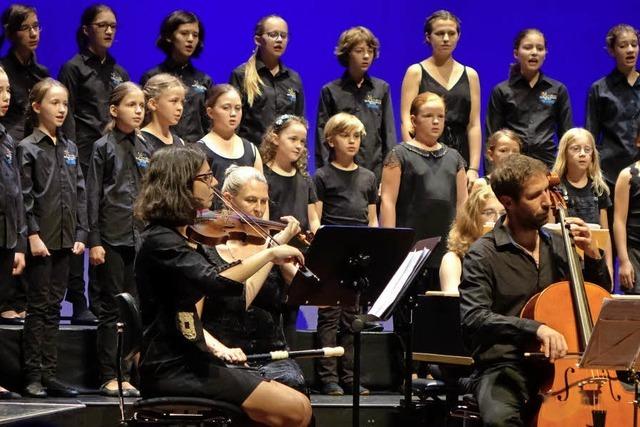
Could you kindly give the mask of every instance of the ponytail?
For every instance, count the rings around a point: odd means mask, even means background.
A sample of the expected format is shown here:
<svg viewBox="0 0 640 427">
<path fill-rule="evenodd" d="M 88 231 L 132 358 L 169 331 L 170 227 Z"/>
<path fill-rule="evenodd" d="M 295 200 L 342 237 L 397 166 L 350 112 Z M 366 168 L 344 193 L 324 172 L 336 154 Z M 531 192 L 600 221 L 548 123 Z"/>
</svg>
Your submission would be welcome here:
<svg viewBox="0 0 640 427">
<path fill-rule="evenodd" d="M 244 77 L 244 88 L 247 98 L 248 105 L 253 106 L 254 99 L 262 95 L 262 86 L 264 83 L 258 73 L 256 65 L 256 60 L 258 49 L 256 49 L 245 64 Z"/>
</svg>

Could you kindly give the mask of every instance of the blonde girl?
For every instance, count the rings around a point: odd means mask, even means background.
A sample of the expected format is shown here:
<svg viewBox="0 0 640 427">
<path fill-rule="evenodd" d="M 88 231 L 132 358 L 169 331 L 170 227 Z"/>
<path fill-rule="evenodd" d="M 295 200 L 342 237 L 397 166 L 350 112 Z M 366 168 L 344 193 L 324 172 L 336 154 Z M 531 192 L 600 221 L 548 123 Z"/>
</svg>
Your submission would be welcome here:
<svg viewBox="0 0 640 427">
<path fill-rule="evenodd" d="M 180 144 L 184 145 L 184 141 L 172 131 L 172 127 L 178 124 L 183 114 L 186 92 L 186 88 L 179 78 L 167 73 L 163 73 L 152 76 L 145 84 L 143 90 L 145 97 L 145 125 L 141 131 L 143 138 L 152 145 L 154 151 L 165 146 L 175 144 Z"/>
</svg>

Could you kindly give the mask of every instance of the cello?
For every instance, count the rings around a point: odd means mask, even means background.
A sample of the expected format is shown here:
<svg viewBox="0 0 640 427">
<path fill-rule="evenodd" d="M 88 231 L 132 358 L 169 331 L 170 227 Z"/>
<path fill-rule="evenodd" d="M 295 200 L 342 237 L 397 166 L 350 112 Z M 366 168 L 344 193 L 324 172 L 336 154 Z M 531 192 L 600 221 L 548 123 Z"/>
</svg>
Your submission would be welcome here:
<svg viewBox="0 0 640 427">
<path fill-rule="evenodd" d="M 533 319 L 554 329 L 565 337 L 568 347 L 567 356 L 543 367 L 544 376 L 540 392 L 543 401 L 530 425 L 539 427 L 622 427 L 634 425 L 634 392 L 623 389 L 615 371 L 585 369 L 579 368 L 575 356 L 583 353 L 589 341 L 593 327 L 593 319 L 597 319 L 604 299 L 610 296 L 609 292 L 595 284 L 584 282 L 580 261 L 575 248 L 575 244 L 565 222 L 567 216 L 566 204 L 561 192 L 558 188 L 559 180 L 557 176 L 549 176 L 551 202 L 558 215 L 563 241 L 567 254 L 569 273 L 569 280 L 552 284 L 531 298 L 522 310 L 521 317 Z"/>
</svg>

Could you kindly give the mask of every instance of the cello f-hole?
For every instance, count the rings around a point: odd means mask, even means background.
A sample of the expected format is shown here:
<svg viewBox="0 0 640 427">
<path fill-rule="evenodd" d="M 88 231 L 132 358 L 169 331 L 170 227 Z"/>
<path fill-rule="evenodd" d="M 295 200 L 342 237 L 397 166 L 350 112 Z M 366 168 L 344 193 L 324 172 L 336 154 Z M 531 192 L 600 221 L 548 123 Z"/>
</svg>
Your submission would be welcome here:
<svg viewBox="0 0 640 427">
<path fill-rule="evenodd" d="M 572 367 L 570 367 L 565 370 L 564 374 L 565 388 L 565 392 L 564 397 L 563 399 L 562 395 L 558 395 L 557 397 L 559 401 L 564 401 L 568 400 L 569 396 L 569 389 L 570 387 L 568 378 L 569 374 L 575 373 L 575 369 Z"/>
</svg>

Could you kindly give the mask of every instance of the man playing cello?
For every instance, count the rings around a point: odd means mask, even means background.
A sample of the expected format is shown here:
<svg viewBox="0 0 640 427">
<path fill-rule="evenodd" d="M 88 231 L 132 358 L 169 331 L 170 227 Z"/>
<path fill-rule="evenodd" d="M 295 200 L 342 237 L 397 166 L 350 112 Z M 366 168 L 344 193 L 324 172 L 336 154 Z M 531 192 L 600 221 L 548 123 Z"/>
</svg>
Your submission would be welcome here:
<svg viewBox="0 0 640 427">
<path fill-rule="evenodd" d="M 493 230 L 476 241 L 465 256 L 463 263 L 463 276 L 460 288 L 462 332 L 467 346 L 472 352 L 475 364 L 471 385 L 479 406 L 484 426 L 525 426 L 529 404 L 537 396 L 541 375 L 531 370 L 530 364 L 523 356 L 538 340 L 541 350 L 551 363 L 567 354 L 567 342 L 562 334 L 540 322 L 519 317 L 521 310 L 531 297 L 553 283 L 566 279 L 568 274 L 566 250 L 560 237 L 541 228 L 548 220 L 551 203 L 546 166 L 541 162 L 522 155 L 512 155 L 503 165 L 491 174 L 491 185 L 495 194 L 506 210 L 506 214 L 496 224 Z M 576 246 L 584 251 L 584 278 L 609 290 L 611 283 L 605 261 L 583 220 L 576 218 L 567 218 Z"/>
</svg>

